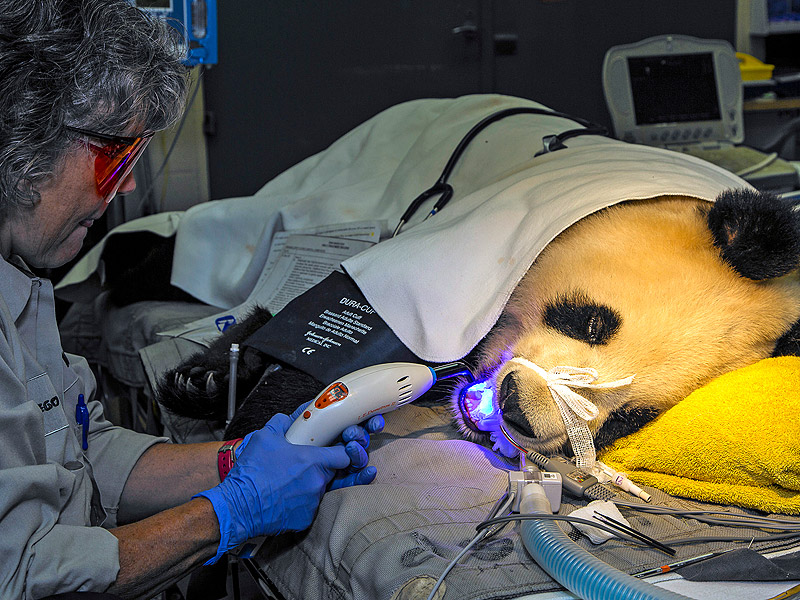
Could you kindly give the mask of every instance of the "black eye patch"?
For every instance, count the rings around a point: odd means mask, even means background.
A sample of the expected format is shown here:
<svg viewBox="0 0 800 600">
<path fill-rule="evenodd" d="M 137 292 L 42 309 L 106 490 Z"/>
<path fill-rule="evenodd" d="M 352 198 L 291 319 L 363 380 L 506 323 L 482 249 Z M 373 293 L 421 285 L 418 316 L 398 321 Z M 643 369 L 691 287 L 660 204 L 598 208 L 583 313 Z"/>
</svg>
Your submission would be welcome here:
<svg viewBox="0 0 800 600">
<path fill-rule="evenodd" d="M 617 312 L 607 306 L 594 303 L 585 294 L 575 293 L 567 297 L 560 297 L 553 303 L 547 305 L 544 314 L 544 324 L 574 339 L 585 342 L 591 345 L 606 344 L 621 326 L 621 318 Z"/>
</svg>

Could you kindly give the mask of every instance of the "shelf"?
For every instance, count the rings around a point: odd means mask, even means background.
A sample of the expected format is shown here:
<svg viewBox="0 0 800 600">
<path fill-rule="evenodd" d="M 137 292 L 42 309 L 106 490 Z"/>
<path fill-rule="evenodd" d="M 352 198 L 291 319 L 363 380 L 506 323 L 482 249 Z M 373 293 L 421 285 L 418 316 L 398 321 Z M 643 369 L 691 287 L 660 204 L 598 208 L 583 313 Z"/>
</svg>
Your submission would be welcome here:
<svg viewBox="0 0 800 600">
<path fill-rule="evenodd" d="M 788 110 L 800 108 L 800 98 L 793 97 L 793 98 L 759 99 L 747 100 L 743 102 L 743 111 L 746 112 L 773 111 L 778 110 Z"/>
<path fill-rule="evenodd" d="M 779 34 L 800 33 L 800 21 L 770 21 L 767 26 L 767 35 Z"/>
</svg>

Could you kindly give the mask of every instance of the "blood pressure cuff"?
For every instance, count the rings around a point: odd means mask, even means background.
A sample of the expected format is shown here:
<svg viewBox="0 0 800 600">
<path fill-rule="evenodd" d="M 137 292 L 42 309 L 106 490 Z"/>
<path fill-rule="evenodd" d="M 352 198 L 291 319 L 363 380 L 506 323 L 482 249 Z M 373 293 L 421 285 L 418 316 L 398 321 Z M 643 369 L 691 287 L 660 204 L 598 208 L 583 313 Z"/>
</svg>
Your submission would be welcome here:
<svg viewBox="0 0 800 600">
<path fill-rule="evenodd" d="M 353 281 L 345 273 L 334 271 L 325 279 L 289 303 L 242 344 L 307 373 L 323 383 L 331 381 L 361 368 L 387 362 L 423 362 L 406 347 L 372 308 Z"/>
</svg>

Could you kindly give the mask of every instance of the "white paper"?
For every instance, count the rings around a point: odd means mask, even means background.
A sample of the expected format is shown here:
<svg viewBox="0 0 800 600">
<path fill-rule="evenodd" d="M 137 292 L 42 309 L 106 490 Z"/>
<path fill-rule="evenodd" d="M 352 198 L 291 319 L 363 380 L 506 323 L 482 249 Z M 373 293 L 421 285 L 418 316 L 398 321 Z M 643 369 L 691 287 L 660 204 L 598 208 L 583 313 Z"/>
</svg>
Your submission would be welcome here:
<svg viewBox="0 0 800 600">
<path fill-rule="evenodd" d="M 231 325 L 241 321 L 257 306 L 266 307 L 273 315 L 284 308 L 289 302 L 321 281 L 335 270 L 339 269 L 342 261 L 367 249 L 379 239 L 380 223 L 356 223 L 322 228 L 315 228 L 335 235 L 321 235 L 299 234 L 295 232 L 281 232 L 274 237 L 268 261 L 254 288 L 244 303 L 236 307 L 192 322 L 178 328 L 158 333 L 163 336 L 184 338 L 207 345 L 222 331 Z M 336 237 L 340 233 L 350 236 L 355 235 L 362 238 Z"/>
<path fill-rule="evenodd" d="M 288 238 L 293 235 L 301 235 L 305 234 L 329 236 L 369 241 L 376 243 L 380 240 L 381 223 L 376 221 L 358 222 L 333 225 L 326 225 L 299 230 L 278 232 L 273 237 L 268 258 L 261 275 L 255 287 L 259 287 L 263 279 L 269 276 L 272 269 L 279 259 Z"/>
</svg>

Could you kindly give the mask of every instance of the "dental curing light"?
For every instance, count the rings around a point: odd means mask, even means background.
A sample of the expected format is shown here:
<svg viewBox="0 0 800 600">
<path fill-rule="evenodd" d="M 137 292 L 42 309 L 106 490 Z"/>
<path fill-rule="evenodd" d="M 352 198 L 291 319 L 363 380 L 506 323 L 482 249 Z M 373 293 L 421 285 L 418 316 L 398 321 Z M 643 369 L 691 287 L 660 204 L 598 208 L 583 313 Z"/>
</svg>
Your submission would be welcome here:
<svg viewBox="0 0 800 600">
<path fill-rule="evenodd" d="M 414 401 L 424 394 L 440 379 L 461 375 L 472 375 L 463 363 L 451 363 L 432 368 L 421 364 L 399 362 L 376 365 L 355 371 L 328 385 L 312 402 L 290 427 L 285 436 L 290 443 L 303 445 L 326 446 L 334 442 L 347 426 L 359 423 L 372 416 L 389 412 Z"/>
</svg>

